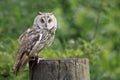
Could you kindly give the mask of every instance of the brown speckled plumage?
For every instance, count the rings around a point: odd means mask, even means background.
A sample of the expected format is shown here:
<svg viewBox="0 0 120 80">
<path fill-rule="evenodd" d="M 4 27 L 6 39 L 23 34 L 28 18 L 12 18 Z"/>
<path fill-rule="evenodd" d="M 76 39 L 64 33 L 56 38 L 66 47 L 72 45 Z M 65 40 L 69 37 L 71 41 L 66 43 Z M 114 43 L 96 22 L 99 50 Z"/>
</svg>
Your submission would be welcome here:
<svg viewBox="0 0 120 80">
<path fill-rule="evenodd" d="M 21 35 L 19 39 L 19 43 L 20 43 L 16 56 L 16 61 L 13 67 L 13 69 L 16 73 L 17 74 L 20 68 L 23 69 L 27 63 L 29 61 L 30 57 L 36 57 L 40 51 L 41 51 L 46 47 L 50 45 L 53 41 L 55 33 L 57 26 L 56 18 L 55 18 L 53 14 L 51 16 L 51 13 L 42 13 L 40 14 L 35 18 L 34 23 L 32 28 L 30 28 Z M 49 21 L 46 21 L 47 19 L 47 17 L 45 16 L 50 16 L 50 19 L 52 19 L 53 23 L 51 21 L 51 24 L 46 23 Z M 44 23 L 43 24 L 38 22 L 41 20 L 37 20 L 42 18 L 47 22 Z M 44 16 L 45 18 L 45 19 L 43 18 Z"/>
</svg>

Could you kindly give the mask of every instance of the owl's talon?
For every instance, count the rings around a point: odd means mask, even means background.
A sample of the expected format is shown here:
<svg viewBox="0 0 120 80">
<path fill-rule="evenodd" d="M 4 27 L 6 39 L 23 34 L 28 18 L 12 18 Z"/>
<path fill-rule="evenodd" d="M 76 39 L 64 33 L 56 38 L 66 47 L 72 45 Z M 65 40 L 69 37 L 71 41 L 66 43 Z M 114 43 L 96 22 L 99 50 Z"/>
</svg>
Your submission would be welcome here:
<svg viewBox="0 0 120 80">
<path fill-rule="evenodd" d="M 41 13 L 35 17 L 32 28 L 30 28 L 27 30 L 20 36 L 19 41 L 20 45 L 18 50 L 17 53 L 16 61 L 13 67 L 16 73 L 17 76 L 17 73 L 22 66 L 24 68 L 26 65 L 29 59 L 29 61 L 32 61 L 36 63 L 32 65 L 31 66 L 31 70 L 34 66 L 34 65 L 40 62 L 40 60 L 44 60 L 44 58 L 38 58 L 38 54 L 46 47 L 51 46 L 49 45 L 53 42 L 55 33 L 57 28 L 57 21 L 55 16 L 53 15 L 55 14 L 47 13 L 42 13 L 41 15 Z M 42 17 L 43 16 L 45 17 Z"/>
<path fill-rule="evenodd" d="M 37 63 L 37 65 L 40 61 L 46 59 L 44 58 L 38 58 Z"/>
</svg>

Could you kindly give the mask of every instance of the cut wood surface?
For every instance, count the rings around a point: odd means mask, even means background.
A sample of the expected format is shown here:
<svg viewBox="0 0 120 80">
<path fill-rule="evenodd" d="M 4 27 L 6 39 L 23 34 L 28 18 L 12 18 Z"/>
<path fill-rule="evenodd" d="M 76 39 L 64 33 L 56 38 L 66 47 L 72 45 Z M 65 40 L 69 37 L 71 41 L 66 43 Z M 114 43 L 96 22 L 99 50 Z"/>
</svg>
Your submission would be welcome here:
<svg viewBox="0 0 120 80">
<path fill-rule="evenodd" d="M 31 61 L 29 62 L 30 68 L 29 66 L 30 72 L 30 80 L 90 80 L 89 67 L 89 63 L 88 59 L 84 58 L 83 59 L 77 58 L 69 58 L 65 59 L 50 59 L 40 60 L 38 64 L 37 61 Z"/>
</svg>

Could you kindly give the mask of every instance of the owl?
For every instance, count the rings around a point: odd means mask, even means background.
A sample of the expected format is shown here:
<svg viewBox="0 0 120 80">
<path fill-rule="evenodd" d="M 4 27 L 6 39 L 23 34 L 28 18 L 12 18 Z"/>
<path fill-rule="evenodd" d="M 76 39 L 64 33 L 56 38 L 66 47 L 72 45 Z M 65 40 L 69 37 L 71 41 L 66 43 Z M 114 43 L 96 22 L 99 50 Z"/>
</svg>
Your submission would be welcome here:
<svg viewBox="0 0 120 80">
<path fill-rule="evenodd" d="M 39 12 L 37 16 L 35 17 L 34 21 L 33 26 L 25 31 L 19 38 L 19 47 L 17 51 L 15 65 L 14 63 L 13 69 L 17 75 L 17 72 L 18 74 L 19 69 L 24 69 L 24 68 L 29 60 L 30 60 L 31 57 L 38 57 L 38 53 L 39 53 L 45 48 L 49 46 L 50 46 L 50 45 L 53 41 L 54 40 L 55 32 L 57 28 L 57 21 L 55 16 L 51 13 L 45 13 Z"/>
</svg>

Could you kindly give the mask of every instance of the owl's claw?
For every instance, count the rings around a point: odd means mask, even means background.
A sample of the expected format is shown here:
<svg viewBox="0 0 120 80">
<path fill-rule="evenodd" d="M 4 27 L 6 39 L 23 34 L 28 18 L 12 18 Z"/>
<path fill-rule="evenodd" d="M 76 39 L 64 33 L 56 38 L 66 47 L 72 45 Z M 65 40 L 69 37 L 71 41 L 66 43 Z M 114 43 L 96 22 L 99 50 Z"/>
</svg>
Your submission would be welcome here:
<svg viewBox="0 0 120 80">
<path fill-rule="evenodd" d="M 37 60 L 37 64 L 42 60 L 46 59 L 44 58 L 38 58 Z"/>
</svg>

